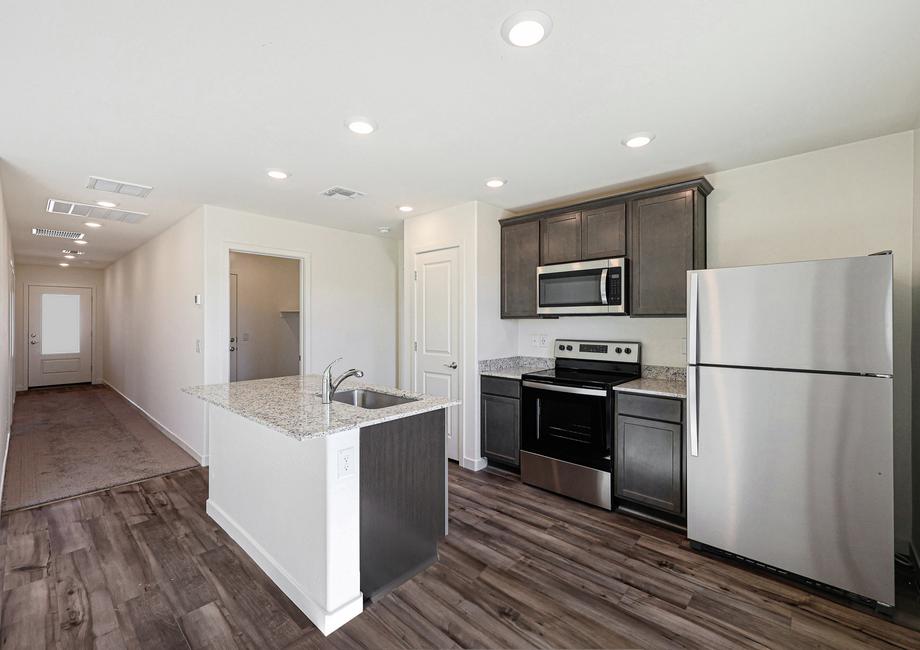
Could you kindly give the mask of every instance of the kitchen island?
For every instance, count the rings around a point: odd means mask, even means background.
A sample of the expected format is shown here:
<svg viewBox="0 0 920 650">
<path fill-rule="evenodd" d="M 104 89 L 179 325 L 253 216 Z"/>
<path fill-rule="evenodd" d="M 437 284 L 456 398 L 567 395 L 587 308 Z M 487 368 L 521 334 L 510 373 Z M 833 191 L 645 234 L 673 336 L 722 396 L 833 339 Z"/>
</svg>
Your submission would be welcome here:
<svg viewBox="0 0 920 650">
<path fill-rule="evenodd" d="M 447 500 L 444 409 L 458 402 L 349 380 L 342 386 L 332 404 L 322 404 L 320 376 L 295 376 L 188 388 L 183 391 L 206 402 L 209 437 L 209 494 L 207 512 L 326 635 L 362 612 L 364 599 L 380 596 L 437 560 L 437 542 L 447 531 Z"/>
</svg>

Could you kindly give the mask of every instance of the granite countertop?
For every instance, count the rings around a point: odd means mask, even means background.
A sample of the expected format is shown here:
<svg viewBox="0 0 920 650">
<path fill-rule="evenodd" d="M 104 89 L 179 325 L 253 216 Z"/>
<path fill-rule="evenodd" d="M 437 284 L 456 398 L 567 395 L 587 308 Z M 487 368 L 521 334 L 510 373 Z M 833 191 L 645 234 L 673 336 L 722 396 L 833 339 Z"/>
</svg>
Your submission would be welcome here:
<svg viewBox="0 0 920 650">
<path fill-rule="evenodd" d="M 220 407 L 298 440 L 321 437 L 350 429 L 364 427 L 460 404 L 447 398 L 430 396 L 348 379 L 339 387 L 339 391 L 357 388 L 365 388 L 388 394 L 416 398 L 416 401 L 379 409 L 365 409 L 338 402 L 324 405 L 319 395 L 322 383 L 321 375 L 305 375 L 182 388 L 183 392 Z"/>
<path fill-rule="evenodd" d="M 523 374 L 534 372 L 552 367 L 554 362 L 553 358 L 533 357 L 518 357 L 505 358 L 488 360 L 479 362 L 480 375 L 518 380 L 521 380 Z"/>
<path fill-rule="evenodd" d="M 645 377 L 614 386 L 614 391 L 637 393 L 657 396 L 677 398 L 686 398 L 686 380 L 676 379 L 650 378 Z"/>
</svg>

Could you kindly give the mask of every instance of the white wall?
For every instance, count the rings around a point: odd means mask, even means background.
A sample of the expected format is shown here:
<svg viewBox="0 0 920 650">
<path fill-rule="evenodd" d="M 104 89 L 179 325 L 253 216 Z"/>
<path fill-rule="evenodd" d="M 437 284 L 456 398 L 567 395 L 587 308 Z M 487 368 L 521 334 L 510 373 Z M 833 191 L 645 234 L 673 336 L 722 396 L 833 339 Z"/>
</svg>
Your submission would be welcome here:
<svg viewBox="0 0 920 650">
<path fill-rule="evenodd" d="M 236 348 L 237 381 L 294 375 L 300 373 L 300 261 L 295 259 L 231 252 L 230 257 L 230 272 L 237 275 L 237 341 L 233 344 Z"/>
<path fill-rule="evenodd" d="M 10 232 L 5 210 L 2 187 L 0 187 L 0 498 L 2 494 L 12 416 L 12 407 L 14 399 L 14 368 L 15 346 L 13 340 L 12 316 L 11 311 L 14 280 L 13 256 Z"/>
<path fill-rule="evenodd" d="M 28 385 L 28 297 L 29 285 L 66 286 L 88 287 L 93 289 L 93 329 L 92 348 L 93 359 L 92 380 L 96 384 L 103 380 L 104 328 L 104 270 L 84 269 L 75 267 L 63 268 L 56 265 L 52 266 L 18 264 L 16 268 L 16 307 L 15 311 L 16 351 L 15 373 L 17 390 L 26 390 Z"/>
<path fill-rule="evenodd" d="M 395 240 L 338 230 L 213 206 L 205 206 L 206 271 L 205 292 L 205 383 L 226 382 L 228 375 L 227 347 L 229 250 L 253 250 L 273 254 L 306 257 L 309 300 L 305 300 L 302 309 L 305 331 L 303 356 L 305 372 L 320 372 L 327 363 L 340 356 L 345 357 L 337 366 L 339 370 L 354 367 L 362 369 L 368 382 L 392 385 L 397 381 L 397 244 Z"/>
<path fill-rule="evenodd" d="M 205 408 L 202 402 L 180 392 L 180 387 L 203 384 L 202 355 L 197 351 L 204 332 L 202 307 L 194 304 L 194 296 L 203 292 L 204 278 L 204 209 L 199 209 L 169 229 L 108 267 L 105 272 L 105 313 L 104 378 L 106 382 L 142 409 L 172 435 L 176 441 L 200 462 L 206 462 Z"/>
<path fill-rule="evenodd" d="M 857 256 L 890 248 L 894 253 L 895 426 L 896 537 L 902 545 L 910 537 L 911 517 L 911 392 L 910 365 L 912 233 L 915 132 L 905 132 L 707 175 L 715 189 L 708 199 L 707 265 L 712 268 L 809 259 Z M 550 351 L 532 347 L 531 336 L 542 332 L 552 337 L 635 339 L 643 343 L 643 362 L 650 365 L 685 366 L 686 319 L 590 317 L 552 320 L 520 320 L 517 354 L 549 356 Z"/>
</svg>

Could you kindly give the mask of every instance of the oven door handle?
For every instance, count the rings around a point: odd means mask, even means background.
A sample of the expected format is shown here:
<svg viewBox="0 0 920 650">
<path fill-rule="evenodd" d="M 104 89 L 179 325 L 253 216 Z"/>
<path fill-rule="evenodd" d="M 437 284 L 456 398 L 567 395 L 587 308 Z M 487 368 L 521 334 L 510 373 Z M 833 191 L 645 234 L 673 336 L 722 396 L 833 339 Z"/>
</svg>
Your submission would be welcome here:
<svg viewBox="0 0 920 650">
<path fill-rule="evenodd" d="M 548 384 L 540 382 L 522 381 L 523 387 L 533 388 L 541 390 L 581 395 L 600 397 L 607 397 L 607 391 L 602 389 L 597 389 Z"/>
</svg>

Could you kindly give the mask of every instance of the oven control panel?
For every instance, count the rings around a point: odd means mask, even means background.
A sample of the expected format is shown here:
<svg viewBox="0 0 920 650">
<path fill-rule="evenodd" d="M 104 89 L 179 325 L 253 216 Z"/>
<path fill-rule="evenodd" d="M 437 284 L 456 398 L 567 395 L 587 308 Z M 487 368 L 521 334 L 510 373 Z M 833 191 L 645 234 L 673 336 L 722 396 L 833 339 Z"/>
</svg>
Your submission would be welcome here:
<svg viewBox="0 0 920 650">
<path fill-rule="evenodd" d="M 640 357 L 640 342 L 606 341 L 594 341 L 559 339 L 555 341 L 554 348 L 556 358 L 591 360 L 635 363 L 639 363 Z"/>
</svg>

